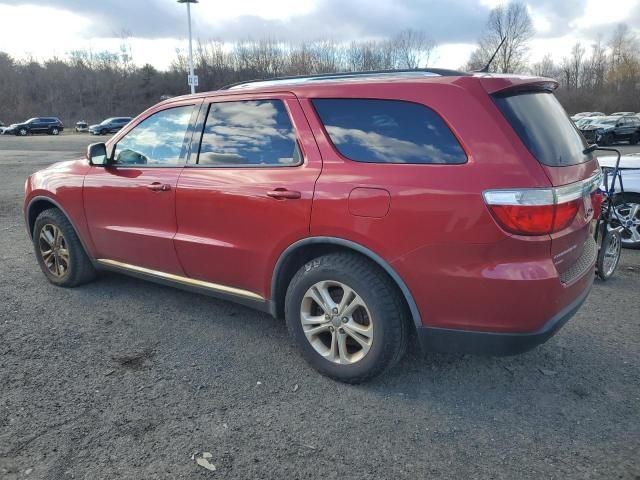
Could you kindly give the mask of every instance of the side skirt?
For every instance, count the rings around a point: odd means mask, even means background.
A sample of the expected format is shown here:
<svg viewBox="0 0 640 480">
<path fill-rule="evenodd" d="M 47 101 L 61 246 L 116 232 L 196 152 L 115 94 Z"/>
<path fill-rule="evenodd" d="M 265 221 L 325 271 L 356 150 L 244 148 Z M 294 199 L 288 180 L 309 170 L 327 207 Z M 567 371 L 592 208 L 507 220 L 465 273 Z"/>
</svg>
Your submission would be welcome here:
<svg viewBox="0 0 640 480">
<path fill-rule="evenodd" d="M 253 292 L 237 288 L 190 278 L 154 270 L 109 259 L 98 259 L 93 261 L 95 267 L 100 270 L 106 270 L 120 273 L 156 283 L 181 289 L 186 291 L 198 293 L 233 302 L 267 313 L 271 313 L 272 307 L 272 302 Z"/>
</svg>

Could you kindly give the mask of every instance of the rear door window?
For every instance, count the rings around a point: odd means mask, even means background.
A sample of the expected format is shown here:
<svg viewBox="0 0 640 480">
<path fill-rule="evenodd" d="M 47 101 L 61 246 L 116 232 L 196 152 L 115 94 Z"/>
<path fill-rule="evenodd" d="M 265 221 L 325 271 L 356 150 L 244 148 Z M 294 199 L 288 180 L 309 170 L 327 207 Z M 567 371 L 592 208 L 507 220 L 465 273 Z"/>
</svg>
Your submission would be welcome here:
<svg viewBox="0 0 640 480">
<path fill-rule="evenodd" d="M 584 154 L 587 143 L 571 121 L 563 108 L 551 92 L 525 92 L 516 94 L 494 96 L 495 103 L 532 155 L 541 163 L 548 166 L 556 167 L 576 165 L 588 161 L 592 158 L 592 154 Z"/>
<path fill-rule="evenodd" d="M 296 140 L 294 129 L 284 104 L 281 100 L 249 100 L 211 103 L 202 136 L 198 165 L 214 167 L 247 166 L 292 166 L 301 164 L 301 157 Z"/>
<path fill-rule="evenodd" d="M 464 164 L 467 160 L 466 155 L 456 138 L 438 114 L 424 105 L 405 101 L 368 99 L 316 99 L 312 102 L 332 142 L 341 155 L 354 161 L 372 163 L 429 164 Z"/>
</svg>

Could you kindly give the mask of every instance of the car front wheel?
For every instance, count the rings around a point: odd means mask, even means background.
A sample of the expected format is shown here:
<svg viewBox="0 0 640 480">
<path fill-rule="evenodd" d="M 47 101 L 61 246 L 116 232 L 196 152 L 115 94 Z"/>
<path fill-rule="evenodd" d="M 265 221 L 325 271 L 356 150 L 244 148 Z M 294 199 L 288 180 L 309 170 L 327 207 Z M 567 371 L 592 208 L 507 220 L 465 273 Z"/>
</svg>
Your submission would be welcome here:
<svg viewBox="0 0 640 480">
<path fill-rule="evenodd" d="M 403 355 L 407 342 L 407 320 L 404 305 L 397 289 L 383 271 L 366 259 L 354 254 L 340 253 L 321 256 L 304 265 L 293 278 L 287 291 L 285 303 L 285 316 L 289 331 L 300 348 L 305 359 L 319 372 L 337 380 L 349 383 L 360 383 L 380 374 L 395 364 Z"/>
<path fill-rule="evenodd" d="M 22 136 L 26 136 L 28 134 L 28 130 L 25 128 L 20 128 L 18 131 L 18 135 Z"/>
<path fill-rule="evenodd" d="M 55 127 L 50 130 L 50 134 L 55 136 L 59 135 L 59 129 Z"/>
<path fill-rule="evenodd" d="M 613 228 L 623 226 L 624 228 L 620 234 L 620 240 L 623 247 L 627 248 L 640 249 L 640 193 L 626 193 L 623 195 L 617 195 L 614 199 L 614 211 L 612 225 Z"/>
<path fill-rule="evenodd" d="M 609 133 L 605 135 L 604 136 L 602 140 L 602 145 L 607 146 L 612 145 L 614 142 L 614 138 L 612 134 L 610 133 Z"/>
<path fill-rule="evenodd" d="M 35 222 L 33 232 L 33 241 L 37 260 L 43 272 L 49 281 L 57 286 L 68 287 L 74 287 L 92 280 L 95 275 L 95 270 L 71 224 L 64 214 L 58 208 L 51 208 L 40 213 Z"/>
</svg>

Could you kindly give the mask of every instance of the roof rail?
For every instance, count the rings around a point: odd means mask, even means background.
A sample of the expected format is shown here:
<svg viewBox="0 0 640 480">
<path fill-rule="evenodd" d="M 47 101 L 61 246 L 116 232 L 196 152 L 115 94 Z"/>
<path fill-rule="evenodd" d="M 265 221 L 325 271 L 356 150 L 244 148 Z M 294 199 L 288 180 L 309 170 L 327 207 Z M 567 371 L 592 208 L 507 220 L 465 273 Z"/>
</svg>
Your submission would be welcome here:
<svg viewBox="0 0 640 480">
<path fill-rule="evenodd" d="M 436 76 L 466 76 L 471 75 L 468 73 L 449 69 L 431 68 L 419 68 L 415 69 L 399 69 L 377 70 L 354 72 L 347 72 L 327 73 L 311 75 L 287 76 L 252 80 L 233 83 L 221 87 L 220 90 L 226 90 L 234 88 L 240 88 L 260 83 L 271 84 L 272 82 L 293 83 L 300 83 L 327 80 L 325 81 L 370 77 L 402 75 L 411 76 L 415 75 Z"/>
</svg>

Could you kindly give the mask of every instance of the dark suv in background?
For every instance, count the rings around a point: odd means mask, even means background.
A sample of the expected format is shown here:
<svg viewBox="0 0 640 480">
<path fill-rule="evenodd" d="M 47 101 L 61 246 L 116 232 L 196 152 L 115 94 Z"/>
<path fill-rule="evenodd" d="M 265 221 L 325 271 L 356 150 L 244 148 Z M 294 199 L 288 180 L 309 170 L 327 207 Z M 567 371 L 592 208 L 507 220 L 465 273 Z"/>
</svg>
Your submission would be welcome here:
<svg viewBox="0 0 640 480">
<path fill-rule="evenodd" d="M 94 135 L 104 135 L 117 132 L 133 119 L 130 117 L 112 117 L 105 120 L 99 124 L 89 126 L 89 132 Z"/>
<path fill-rule="evenodd" d="M 57 117 L 35 117 L 21 123 L 13 124 L 3 130 L 3 134 L 13 134 L 21 136 L 25 136 L 29 134 L 44 134 L 57 135 L 64 130 L 63 124 Z"/>
<path fill-rule="evenodd" d="M 627 141 L 632 145 L 637 144 L 640 140 L 640 118 L 634 115 L 626 116 L 609 116 L 580 127 L 580 131 L 590 143 L 597 143 L 600 145 L 610 145 L 622 141 Z"/>
</svg>

